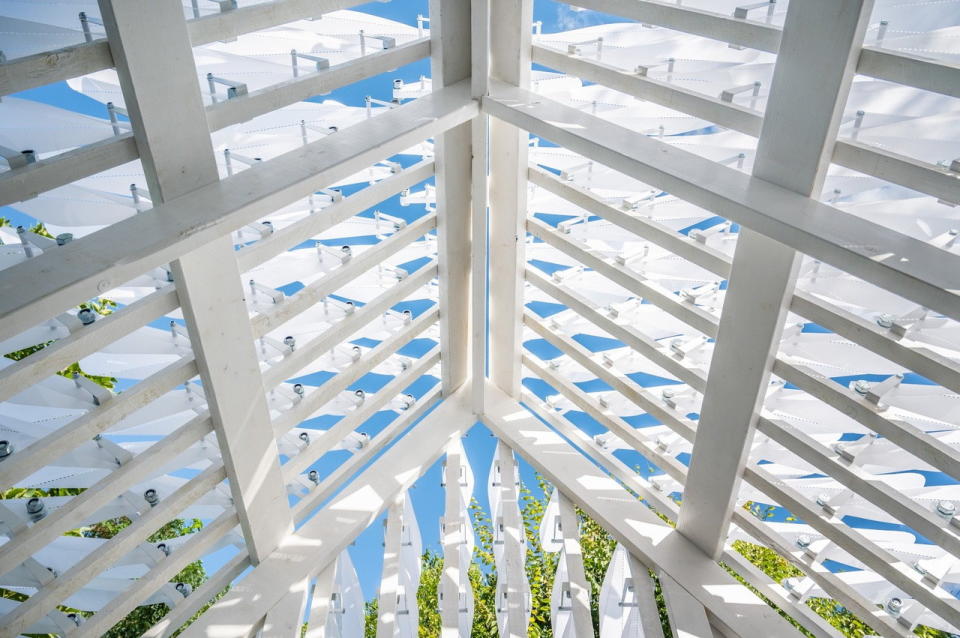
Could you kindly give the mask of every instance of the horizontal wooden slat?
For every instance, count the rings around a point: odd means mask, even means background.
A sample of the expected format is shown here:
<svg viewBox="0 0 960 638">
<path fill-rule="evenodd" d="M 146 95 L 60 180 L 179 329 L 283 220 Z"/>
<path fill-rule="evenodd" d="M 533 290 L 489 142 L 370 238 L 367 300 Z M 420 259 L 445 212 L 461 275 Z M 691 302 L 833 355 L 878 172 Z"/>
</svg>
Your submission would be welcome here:
<svg viewBox="0 0 960 638">
<path fill-rule="evenodd" d="M 107 138 L 0 174 L 0 207 L 31 198 L 43 192 L 59 187 L 137 159 L 139 155 L 133 133 L 124 133 L 117 136 Z"/>
<path fill-rule="evenodd" d="M 429 57 L 430 51 L 430 39 L 421 39 L 335 65 L 327 69 L 307 74 L 252 92 L 240 97 L 222 101 L 206 107 L 208 125 L 211 131 L 216 131 L 248 120 L 317 95 L 323 95 L 337 89 Z"/>
<path fill-rule="evenodd" d="M 133 413 L 177 386 L 197 375 L 197 367 L 192 355 L 169 365 L 120 394 L 111 398 L 102 405 L 75 419 L 7 458 L 0 466 L 0 491 L 13 486 L 44 466 L 52 463 L 85 441 L 104 431 L 125 417 Z"/>
<path fill-rule="evenodd" d="M 167 286 L 105 316 L 99 317 L 96 322 L 80 329 L 21 360 L 0 370 L 0 401 L 4 401 L 73 363 L 177 308 L 179 303 L 177 294 L 173 286 Z"/>
</svg>

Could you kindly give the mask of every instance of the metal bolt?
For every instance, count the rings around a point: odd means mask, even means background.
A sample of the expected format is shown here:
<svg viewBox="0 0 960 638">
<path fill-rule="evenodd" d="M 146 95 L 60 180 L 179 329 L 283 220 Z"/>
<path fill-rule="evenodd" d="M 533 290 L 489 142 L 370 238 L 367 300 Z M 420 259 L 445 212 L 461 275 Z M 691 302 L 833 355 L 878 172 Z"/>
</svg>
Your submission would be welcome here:
<svg viewBox="0 0 960 638">
<path fill-rule="evenodd" d="M 310 442 L 310 438 L 309 433 L 305 432 L 302 432 L 298 435 L 300 440 L 307 444 L 311 443 Z"/>
<path fill-rule="evenodd" d="M 308 474 L 308 479 L 312 482 L 317 485 L 319 484 L 319 473 L 315 470 L 310 470 Z"/>
<path fill-rule="evenodd" d="M 665 388 L 661 390 L 661 395 L 662 399 L 666 400 L 674 398 L 676 394 L 675 390 L 669 388 Z"/>
<path fill-rule="evenodd" d="M 805 534 L 800 534 L 797 538 L 795 542 L 799 548 L 804 549 L 810 546 L 812 540 L 809 536 Z"/>
<path fill-rule="evenodd" d="M 159 497 L 155 489 L 149 488 L 144 492 L 143 496 L 146 502 L 152 507 L 156 506 L 159 502 Z"/>
<path fill-rule="evenodd" d="M 827 507 L 830 499 L 830 495 L 826 493 L 819 493 L 816 498 L 816 503 L 821 507 Z"/>
<path fill-rule="evenodd" d="M 946 519 L 952 519 L 956 513 L 956 505 L 952 501 L 944 500 L 939 500 L 936 505 L 936 512 Z"/>
<path fill-rule="evenodd" d="M 76 613 L 67 614 L 67 619 L 73 622 L 76 626 L 80 626 L 83 622 L 83 617 Z"/>
<path fill-rule="evenodd" d="M 283 343 L 292 350 L 295 349 L 296 341 L 294 337 L 289 335 L 283 338 Z"/>
<path fill-rule="evenodd" d="M 876 323 L 881 327 L 889 329 L 894 325 L 895 317 L 888 313 L 882 313 L 876 318 Z"/>
<path fill-rule="evenodd" d="M 65 245 L 73 240 L 73 233 L 62 233 L 56 236 L 56 242 L 59 247 Z"/>
<path fill-rule="evenodd" d="M 192 592 L 192 586 L 187 583 L 181 582 L 176 584 L 176 590 L 185 598 L 189 596 Z"/>
<path fill-rule="evenodd" d="M 354 390 L 354 394 L 359 400 L 363 401 L 365 398 L 365 393 L 362 389 Z"/>
<path fill-rule="evenodd" d="M 26 508 L 27 513 L 32 521 L 36 522 L 42 519 L 46 516 L 46 511 L 44 502 L 40 498 L 34 497 L 27 501 Z"/>
<path fill-rule="evenodd" d="M 297 395 L 301 397 L 304 395 L 304 388 L 302 384 L 298 383 L 296 383 L 293 387 L 293 392 Z"/>
<path fill-rule="evenodd" d="M 14 451 L 14 446 L 10 441 L 6 440 L 0 440 L 0 461 L 4 460 L 11 455 Z"/>
<path fill-rule="evenodd" d="M 902 609 L 903 603 L 901 599 L 897 597 L 892 597 L 894 598 L 889 599 L 886 605 L 887 610 L 891 615 L 898 616 Z"/>
<path fill-rule="evenodd" d="M 171 552 L 170 548 L 164 543 L 160 543 L 155 547 L 166 556 L 169 556 Z"/>
<path fill-rule="evenodd" d="M 870 390 L 872 386 L 868 381 L 862 380 L 858 380 L 853 383 L 852 389 L 858 394 L 862 395 L 866 395 Z"/>
<path fill-rule="evenodd" d="M 77 316 L 83 325 L 89 325 L 93 324 L 96 320 L 96 313 L 92 309 L 88 308 L 83 308 L 78 312 Z"/>
</svg>

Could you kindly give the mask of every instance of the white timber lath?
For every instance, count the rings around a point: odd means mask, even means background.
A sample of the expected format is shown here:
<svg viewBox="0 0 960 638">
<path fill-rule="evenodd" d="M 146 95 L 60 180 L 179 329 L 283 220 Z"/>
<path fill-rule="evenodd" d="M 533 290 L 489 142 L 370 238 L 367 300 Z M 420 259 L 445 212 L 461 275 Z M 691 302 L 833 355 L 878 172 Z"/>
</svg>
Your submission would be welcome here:
<svg viewBox="0 0 960 638">
<path fill-rule="evenodd" d="M 382 18 L 358 0 L 40 0 L 0 2 L 0 414 L 0 638 L 28 635 L 217 638 L 388 638 L 552 635 L 562 638 L 849 636 L 836 618 L 855 619 L 885 638 L 960 634 L 960 46 L 960 2 L 912 0 L 575 0 L 431 0 L 401 20 Z M 556 13 L 556 26 L 533 20 Z"/>
</svg>

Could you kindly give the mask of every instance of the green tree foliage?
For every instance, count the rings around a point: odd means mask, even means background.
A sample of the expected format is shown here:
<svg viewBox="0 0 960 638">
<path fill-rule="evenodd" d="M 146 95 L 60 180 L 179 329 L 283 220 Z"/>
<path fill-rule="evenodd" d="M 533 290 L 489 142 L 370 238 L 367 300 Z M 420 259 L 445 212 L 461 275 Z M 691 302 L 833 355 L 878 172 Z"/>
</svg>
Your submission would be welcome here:
<svg viewBox="0 0 960 638">
<path fill-rule="evenodd" d="M 550 615 L 550 599 L 558 556 L 544 551 L 539 540 L 539 527 L 548 503 L 552 487 L 539 475 L 536 492 L 522 484 L 520 490 L 521 512 L 526 537 L 526 573 L 531 585 L 531 612 L 528 638 L 552 638 Z M 469 508 L 477 537 L 477 543 L 468 573 L 475 599 L 471 638 L 498 638 L 498 629 L 495 608 L 497 579 L 493 550 L 494 536 L 490 518 L 474 499 Z M 596 636 L 599 628 L 599 594 L 602 582 L 617 542 L 594 520 L 577 507 L 580 524 L 580 539 L 586 576 L 591 588 L 591 606 Z M 443 569 L 443 556 L 429 549 L 423 555 L 421 583 L 417 594 L 420 618 L 419 638 L 438 638 L 440 634 L 440 618 L 437 607 L 437 588 Z M 774 551 L 764 546 L 737 540 L 733 548 L 777 583 L 786 578 L 803 576 L 801 571 Z M 848 638 L 862 638 L 875 633 L 868 625 L 836 601 L 828 598 L 810 598 L 806 604 Z M 655 574 L 650 572 L 665 637 L 672 635 L 661 588 Z M 376 638 L 377 603 L 376 599 L 366 603 L 365 638 Z M 743 506 L 760 519 L 772 518 L 776 511 L 772 506 L 749 502 Z M 951 638 L 950 634 L 921 625 L 913 632 L 922 638 Z M 784 611 L 777 610 L 805 635 L 812 636 Z M 747 587 L 753 588 L 735 572 L 724 565 L 731 574 Z M 674 521 L 658 512 L 660 518 L 673 527 Z"/>
</svg>

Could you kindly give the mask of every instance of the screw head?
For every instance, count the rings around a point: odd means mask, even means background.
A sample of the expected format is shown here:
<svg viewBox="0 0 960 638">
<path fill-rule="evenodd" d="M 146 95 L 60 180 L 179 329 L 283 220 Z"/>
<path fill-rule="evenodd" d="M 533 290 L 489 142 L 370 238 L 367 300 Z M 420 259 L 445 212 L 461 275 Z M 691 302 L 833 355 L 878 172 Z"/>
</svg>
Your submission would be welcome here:
<svg viewBox="0 0 960 638">
<path fill-rule="evenodd" d="M 897 597 L 893 597 L 887 601 L 886 607 L 888 611 L 893 615 L 899 615 L 902 609 L 903 603 L 901 599 Z"/>
<path fill-rule="evenodd" d="M 865 380 L 858 380 L 853 383 L 852 389 L 858 394 L 862 395 L 866 395 L 870 391 L 872 384 Z"/>
<path fill-rule="evenodd" d="M 952 501 L 944 500 L 937 501 L 936 507 L 937 513 L 946 518 L 953 518 L 956 513 L 956 505 Z"/>
<path fill-rule="evenodd" d="M 82 325 L 90 325 L 96 321 L 96 313 L 92 309 L 88 308 L 82 308 L 77 315 L 78 319 L 81 321 Z"/>
<path fill-rule="evenodd" d="M 4 460 L 11 455 L 14 451 L 14 446 L 10 441 L 6 440 L 0 440 L 0 461 Z"/>
<path fill-rule="evenodd" d="M 895 317 L 888 313 L 881 313 L 876 319 L 876 323 L 881 327 L 889 329 L 894 325 Z"/>
<path fill-rule="evenodd" d="M 797 538 L 795 542 L 798 547 L 804 549 L 810 546 L 812 540 L 809 535 L 804 534 L 800 534 Z"/>
<path fill-rule="evenodd" d="M 44 502 L 40 498 L 34 497 L 27 501 L 26 506 L 26 512 L 33 522 L 36 522 L 44 518 L 47 514 Z"/>
</svg>

